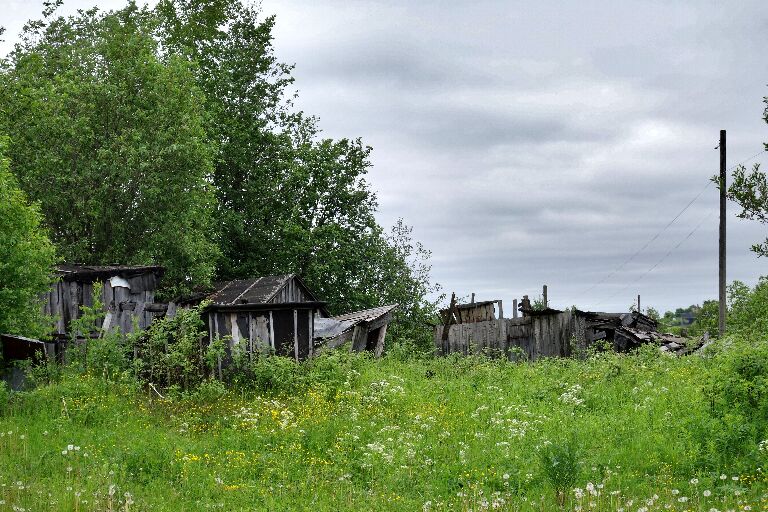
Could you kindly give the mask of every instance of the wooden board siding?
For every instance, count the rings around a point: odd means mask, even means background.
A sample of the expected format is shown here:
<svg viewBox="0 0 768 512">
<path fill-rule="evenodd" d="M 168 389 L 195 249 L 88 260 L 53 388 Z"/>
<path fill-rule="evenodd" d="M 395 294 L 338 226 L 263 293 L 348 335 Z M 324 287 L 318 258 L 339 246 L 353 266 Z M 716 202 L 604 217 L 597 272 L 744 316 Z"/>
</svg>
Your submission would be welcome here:
<svg viewBox="0 0 768 512">
<path fill-rule="evenodd" d="M 294 277 L 287 280 L 285 284 L 268 302 L 275 304 L 297 302 L 310 302 L 316 300 L 297 279 Z"/>
<path fill-rule="evenodd" d="M 290 308 L 280 308 L 276 305 L 275 309 L 262 309 L 251 311 L 246 309 L 217 311 L 209 309 L 204 315 L 209 339 L 227 339 L 227 351 L 228 357 L 236 351 L 242 351 L 252 358 L 254 354 L 262 353 L 264 354 L 273 353 L 303 360 L 314 356 L 313 338 L 315 309 L 302 307 Z M 224 364 L 228 363 L 229 357 L 225 359 Z"/>
<path fill-rule="evenodd" d="M 469 323 L 494 320 L 496 319 L 494 304 L 483 304 L 483 305 L 472 307 L 464 307 L 458 308 L 460 318 L 459 323 Z"/>
<path fill-rule="evenodd" d="M 450 325 L 447 341 L 442 339 L 443 325 L 435 327 L 434 338 L 435 345 L 442 354 L 459 353 L 467 355 L 484 353 L 489 355 L 516 358 L 516 352 L 522 351 L 528 359 L 534 360 L 543 357 L 567 357 L 573 354 L 572 343 L 577 347 L 584 346 L 585 323 L 583 317 L 570 311 L 566 311 L 553 314 Z"/>
<path fill-rule="evenodd" d="M 499 318 L 503 318 L 502 309 L 502 305 L 500 300 L 496 300 L 465 304 L 456 304 L 452 311 L 451 308 L 440 310 L 440 317 L 445 319 L 451 309 L 452 323 L 470 323 L 497 320 L 496 309 L 498 306 Z"/>
<path fill-rule="evenodd" d="M 107 327 L 118 329 L 122 332 L 128 333 L 133 331 L 135 322 L 139 329 L 146 329 L 157 315 L 153 312 L 145 310 L 144 305 L 154 302 L 156 279 L 154 273 L 146 276 L 138 276 L 128 279 L 131 289 L 119 286 L 113 288 L 107 279 L 103 284 L 101 299 L 105 316 L 110 318 Z M 43 312 L 55 318 L 55 333 L 61 337 L 67 337 L 71 321 L 80 317 L 82 306 L 92 307 L 94 283 L 69 280 L 55 282 L 44 297 Z M 100 324 L 93 327 L 100 327 L 104 324 Z"/>
<path fill-rule="evenodd" d="M 260 352 L 268 353 L 271 349 L 271 342 L 269 322 L 269 314 L 264 314 L 252 313 L 251 320 L 253 328 L 253 336 L 252 340 L 254 349 Z"/>
</svg>

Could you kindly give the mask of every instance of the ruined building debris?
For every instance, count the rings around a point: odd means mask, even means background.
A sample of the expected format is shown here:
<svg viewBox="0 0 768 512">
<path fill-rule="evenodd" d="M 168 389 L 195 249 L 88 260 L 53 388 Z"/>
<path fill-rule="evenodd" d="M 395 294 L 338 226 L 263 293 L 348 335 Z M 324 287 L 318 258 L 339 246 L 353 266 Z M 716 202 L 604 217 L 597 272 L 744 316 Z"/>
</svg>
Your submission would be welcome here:
<svg viewBox="0 0 768 512">
<path fill-rule="evenodd" d="M 658 332 L 658 326 L 655 320 L 639 312 L 619 313 L 588 312 L 575 309 L 559 310 L 546 307 L 542 309 L 533 309 L 527 295 L 523 296 L 519 307 L 522 317 L 503 318 L 502 301 L 498 300 L 457 305 L 454 294 L 450 308 L 441 311 L 442 324 L 435 326 L 434 341 L 438 352 L 444 355 L 452 353 L 472 354 L 483 353 L 514 359 L 521 356 L 531 360 L 543 357 L 569 357 L 601 344 L 618 352 L 627 352 L 647 343 L 658 345 L 662 351 L 677 355 L 689 354 L 702 346 L 704 340 L 692 340 Z"/>
</svg>

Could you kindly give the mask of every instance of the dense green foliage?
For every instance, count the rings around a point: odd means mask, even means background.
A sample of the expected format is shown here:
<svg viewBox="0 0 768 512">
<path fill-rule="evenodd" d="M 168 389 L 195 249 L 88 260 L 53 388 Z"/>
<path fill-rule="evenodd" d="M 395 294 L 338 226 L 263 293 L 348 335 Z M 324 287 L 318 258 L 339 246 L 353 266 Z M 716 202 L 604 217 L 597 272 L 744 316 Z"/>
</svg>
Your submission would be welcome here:
<svg viewBox="0 0 768 512">
<path fill-rule="evenodd" d="M 42 225 L 42 217 L 37 206 L 29 203 L 26 196 L 19 188 L 16 179 L 10 170 L 10 162 L 5 155 L 8 142 L 7 138 L 0 136 L 0 333 L 35 335 L 45 334 L 45 325 L 40 310 L 40 296 L 50 288 L 51 280 L 50 269 L 55 260 L 55 251 Z"/>
<path fill-rule="evenodd" d="M 768 396 L 766 340 L 732 338 L 703 357 L 673 358 L 650 348 L 634 355 L 600 354 L 585 360 L 546 360 L 533 363 L 511 363 L 471 357 L 402 360 L 391 356 L 379 361 L 338 351 L 302 364 L 280 357 L 262 358 L 258 376 L 249 386 L 228 390 L 217 381 L 207 381 L 191 392 L 169 391 L 161 398 L 151 389 L 144 391 L 129 377 L 104 378 L 104 371 L 64 372 L 59 383 L 29 392 L 0 395 L 0 498 L 6 505 L 47 510 L 167 510 L 221 508 L 225 510 L 556 510 L 560 500 L 568 510 L 594 502 L 599 510 L 748 510 L 758 510 L 768 491 L 768 479 L 760 470 L 766 463 Z"/>
<path fill-rule="evenodd" d="M 727 194 L 728 199 L 737 203 L 742 209 L 738 216 L 744 219 L 756 220 L 764 224 L 768 223 L 768 179 L 758 164 L 754 164 L 752 170 L 748 172 L 745 166 L 740 166 L 734 171 L 732 184 L 728 187 Z M 752 250 L 760 256 L 768 256 L 768 238 L 762 242 L 752 245 Z M 763 99 L 766 107 L 763 113 L 763 118 L 768 124 L 768 96 Z M 768 142 L 764 147 L 768 152 Z"/>
<path fill-rule="evenodd" d="M 743 282 L 736 280 L 727 286 L 726 321 L 727 331 L 731 333 L 748 334 L 758 334 L 766 331 L 768 315 L 768 284 L 765 277 L 761 277 L 757 285 L 752 289 Z M 719 318 L 719 304 L 717 300 L 705 300 L 702 305 L 692 305 L 686 308 L 678 308 L 674 311 L 667 311 L 659 320 L 659 330 L 665 332 L 682 333 L 691 337 L 699 337 L 707 333 L 711 336 L 716 336 L 718 332 Z M 690 326 L 682 326 L 682 320 L 687 313 L 695 319 Z"/>
<path fill-rule="evenodd" d="M 365 178 L 370 166 L 370 148 L 357 139 L 321 139 L 316 120 L 293 108 L 291 66 L 277 62 L 272 45 L 273 17 L 263 17 L 258 9 L 240 0 L 163 0 L 151 9 L 131 2 L 123 9 L 103 13 L 94 9 L 66 18 L 52 15 L 61 1 L 50 2 L 41 21 L 29 22 L 20 41 L 0 70 L 0 126 L 13 135 L 10 150 L 20 184 L 33 200 L 39 201 L 54 240 L 66 260 L 89 263 L 158 263 L 168 268 L 162 283 L 167 295 L 209 285 L 212 278 L 228 279 L 297 272 L 334 314 L 396 302 L 402 305 L 394 333 L 424 339 L 423 326 L 435 307 L 425 298 L 436 289 L 429 281 L 428 252 L 411 240 L 409 228 L 400 222 L 388 233 L 374 218 L 378 203 Z"/>
<path fill-rule="evenodd" d="M 72 18 L 49 18 L 46 24 L 29 24 L 6 65 L 0 81 L 1 122 L 13 139 L 9 151 L 20 184 L 33 200 L 38 201 L 62 257 L 69 261 L 93 263 L 157 263 L 167 266 L 166 285 L 173 289 L 188 282 L 207 282 L 213 275 L 217 250 L 211 235 L 214 197 L 208 181 L 213 169 L 214 147 L 205 134 L 203 100 L 187 61 L 174 55 L 161 56 L 151 31 L 152 13 L 130 6 L 121 11 L 102 15 L 92 10 Z"/>
</svg>

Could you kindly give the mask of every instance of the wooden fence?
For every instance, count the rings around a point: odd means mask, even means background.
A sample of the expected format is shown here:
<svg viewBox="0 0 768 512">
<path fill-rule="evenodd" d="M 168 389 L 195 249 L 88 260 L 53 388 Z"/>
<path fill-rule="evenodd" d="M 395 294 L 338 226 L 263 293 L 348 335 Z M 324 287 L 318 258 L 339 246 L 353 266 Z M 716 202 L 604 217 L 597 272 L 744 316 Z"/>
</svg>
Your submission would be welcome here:
<svg viewBox="0 0 768 512">
<path fill-rule="evenodd" d="M 447 339 L 443 340 L 443 325 L 435 326 L 434 339 L 437 348 L 444 356 L 451 353 L 474 354 L 486 354 L 514 359 L 522 355 L 532 360 L 542 357 L 569 357 L 575 348 L 584 347 L 586 323 L 584 316 L 578 312 L 568 310 L 561 312 L 549 312 L 516 318 L 450 325 Z"/>
</svg>

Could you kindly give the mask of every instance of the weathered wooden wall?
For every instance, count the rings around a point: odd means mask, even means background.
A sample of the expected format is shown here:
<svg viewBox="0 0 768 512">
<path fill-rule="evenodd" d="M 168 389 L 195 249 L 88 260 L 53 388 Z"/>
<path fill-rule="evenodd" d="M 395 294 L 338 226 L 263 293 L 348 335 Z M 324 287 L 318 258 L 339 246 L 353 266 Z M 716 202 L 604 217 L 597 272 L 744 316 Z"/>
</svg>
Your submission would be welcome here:
<svg viewBox="0 0 768 512">
<path fill-rule="evenodd" d="M 317 300 L 309 294 L 297 280 L 294 278 L 286 281 L 285 285 L 283 286 L 269 302 L 275 304 L 297 302 L 309 302 Z"/>
<path fill-rule="evenodd" d="M 585 322 L 583 317 L 570 311 L 566 311 L 552 314 L 450 325 L 447 341 L 443 339 L 443 325 L 436 326 L 434 336 L 435 346 L 445 355 L 452 353 L 473 354 L 486 353 L 490 355 L 514 358 L 520 351 L 532 360 L 542 357 L 569 357 L 572 353 L 572 341 L 578 346 L 584 345 Z"/>
<path fill-rule="evenodd" d="M 502 352 L 506 350 L 506 319 L 469 323 L 454 324 L 449 327 L 448 340 L 442 341 L 443 325 L 438 326 L 435 330 L 435 342 L 437 347 L 441 349 L 443 354 L 458 352 L 464 354 L 480 353 L 484 351 L 498 351 Z"/>
<path fill-rule="evenodd" d="M 125 333 L 133 331 L 135 319 L 140 330 L 146 329 L 160 312 L 145 311 L 146 304 L 154 303 L 156 280 L 155 274 L 146 274 L 127 279 L 130 288 L 122 286 L 112 286 L 108 278 L 102 285 L 101 299 L 105 315 L 104 324 L 110 328 L 116 328 Z M 93 297 L 94 283 L 69 280 L 61 280 L 53 285 L 50 291 L 46 294 L 43 309 L 44 314 L 54 317 L 56 324 L 55 333 L 62 337 L 67 335 L 71 321 L 81 316 L 80 306 L 93 306 Z"/>
<path fill-rule="evenodd" d="M 229 357 L 237 350 L 249 354 L 273 352 L 301 360 L 312 356 L 314 352 L 313 341 L 314 333 L 313 310 L 304 308 L 284 309 L 250 311 L 246 310 L 232 311 L 212 309 L 205 316 L 210 339 L 227 338 L 227 350 Z"/>
<path fill-rule="evenodd" d="M 494 305 L 493 303 L 486 303 L 478 306 L 461 306 L 457 308 L 459 315 L 459 323 L 466 323 L 496 320 Z"/>
</svg>

